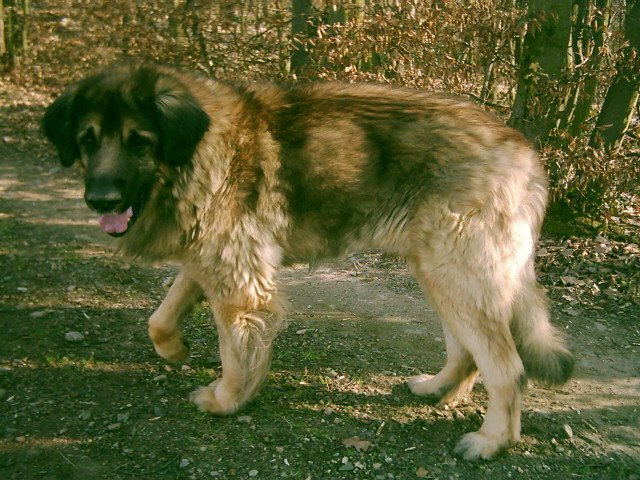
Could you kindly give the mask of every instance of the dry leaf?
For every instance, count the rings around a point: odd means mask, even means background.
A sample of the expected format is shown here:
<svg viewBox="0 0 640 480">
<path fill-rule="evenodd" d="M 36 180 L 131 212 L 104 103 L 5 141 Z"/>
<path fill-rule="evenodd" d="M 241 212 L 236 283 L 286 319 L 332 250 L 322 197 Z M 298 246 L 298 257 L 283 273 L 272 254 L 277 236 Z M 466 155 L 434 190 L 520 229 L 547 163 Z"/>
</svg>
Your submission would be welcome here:
<svg viewBox="0 0 640 480">
<path fill-rule="evenodd" d="M 560 276 L 560 278 L 564 284 L 573 285 L 582 285 L 584 282 L 576 277 L 567 275 L 568 276 Z"/>
<path fill-rule="evenodd" d="M 425 468 L 421 467 L 419 467 L 416 472 L 416 476 L 420 478 L 425 478 L 428 476 L 428 472 Z"/>
<path fill-rule="evenodd" d="M 365 451 L 373 444 L 368 441 L 362 440 L 357 436 L 342 440 L 342 443 L 347 447 L 353 447 L 357 449 L 355 450 L 361 451 Z"/>
</svg>

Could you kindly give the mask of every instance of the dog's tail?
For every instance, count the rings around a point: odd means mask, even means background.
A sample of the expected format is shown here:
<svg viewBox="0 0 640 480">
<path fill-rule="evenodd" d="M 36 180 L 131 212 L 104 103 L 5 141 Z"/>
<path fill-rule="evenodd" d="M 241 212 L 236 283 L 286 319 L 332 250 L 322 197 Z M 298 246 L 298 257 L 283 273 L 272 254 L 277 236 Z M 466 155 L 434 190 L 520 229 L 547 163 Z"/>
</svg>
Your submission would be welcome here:
<svg viewBox="0 0 640 480">
<path fill-rule="evenodd" d="M 536 281 L 532 280 L 528 283 L 515 302 L 513 319 L 511 325 L 511 331 L 528 377 L 538 381 L 547 386 L 558 386 L 564 384 L 570 377 L 574 368 L 575 361 L 573 356 L 566 346 L 563 334 L 549 323 L 549 313 L 546 296 Z"/>
</svg>

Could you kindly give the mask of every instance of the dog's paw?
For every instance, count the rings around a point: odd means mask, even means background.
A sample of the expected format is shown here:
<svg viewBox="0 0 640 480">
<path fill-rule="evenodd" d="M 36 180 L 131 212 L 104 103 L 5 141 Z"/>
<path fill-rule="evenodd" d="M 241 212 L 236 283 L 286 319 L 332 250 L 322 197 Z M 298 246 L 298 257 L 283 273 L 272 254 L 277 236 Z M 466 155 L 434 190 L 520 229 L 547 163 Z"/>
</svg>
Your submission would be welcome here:
<svg viewBox="0 0 640 480">
<path fill-rule="evenodd" d="M 473 461 L 481 459 L 488 460 L 493 459 L 503 451 L 512 445 L 508 442 L 501 441 L 499 439 L 479 431 L 465 434 L 455 448 L 455 453 L 461 456 L 466 460 Z"/>
<path fill-rule="evenodd" d="M 198 409 L 203 412 L 207 412 L 219 415 L 228 415 L 233 413 L 239 409 L 240 405 L 236 400 L 225 394 L 224 388 L 220 379 L 208 385 L 201 387 L 189 395 L 189 400 L 197 405 Z"/>
<path fill-rule="evenodd" d="M 436 386 L 433 381 L 435 377 L 434 375 L 425 374 L 412 377 L 407 380 L 407 385 L 413 394 L 420 396 L 432 396 L 436 393 L 435 390 Z"/>
<path fill-rule="evenodd" d="M 154 343 L 154 347 L 159 356 L 173 363 L 183 363 L 190 357 L 190 349 L 188 343 L 181 338 L 174 337 L 162 342 Z"/>
<path fill-rule="evenodd" d="M 437 380 L 436 376 L 427 374 L 410 377 L 407 381 L 407 385 L 412 393 L 417 396 L 424 397 L 429 401 L 435 403 L 439 402 L 447 391 L 447 389 Z"/>
</svg>

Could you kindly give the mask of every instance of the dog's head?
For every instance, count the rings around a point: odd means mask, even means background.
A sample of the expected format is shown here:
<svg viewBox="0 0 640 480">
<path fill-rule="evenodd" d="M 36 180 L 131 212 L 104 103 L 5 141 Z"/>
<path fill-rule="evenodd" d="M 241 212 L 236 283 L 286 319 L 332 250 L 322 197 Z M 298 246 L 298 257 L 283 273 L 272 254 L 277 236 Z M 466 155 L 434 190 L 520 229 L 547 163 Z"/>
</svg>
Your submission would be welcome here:
<svg viewBox="0 0 640 480">
<path fill-rule="evenodd" d="M 160 167 L 179 167 L 188 164 L 209 126 L 209 117 L 184 83 L 173 72 L 148 64 L 122 64 L 83 80 L 71 86 L 48 107 L 43 120 L 43 131 L 56 147 L 63 166 L 71 166 L 77 161 L 85 173 L 85 201 L 90 208 L 101 215 L 99 223 L 106 232 L 113 236 L 123 236 L 142 213 L 146 202 L 157 180 L 156 177 Z"/>
</svg>

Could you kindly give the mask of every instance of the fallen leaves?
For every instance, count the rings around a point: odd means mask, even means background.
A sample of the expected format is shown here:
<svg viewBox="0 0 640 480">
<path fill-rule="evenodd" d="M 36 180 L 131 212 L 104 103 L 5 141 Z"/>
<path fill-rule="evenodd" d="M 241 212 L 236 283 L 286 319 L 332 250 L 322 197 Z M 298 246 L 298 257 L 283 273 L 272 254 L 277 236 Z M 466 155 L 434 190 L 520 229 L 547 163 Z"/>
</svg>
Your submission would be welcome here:
<svg viewBox="0 0 640 480">
<path fill-rule="evenodd" d="M 351 447 L 355 448 L 358 451 L 365 451 L 372 446 L 372 442 L 366 441 L 367 440 L 362 440 L 357 436 L 353 436 L 342 441 L 343 445 L 348 448 Z"/>
<path fill-rule="evenodd" d="M 597 236 L 593 239 L 571 238 L 558 243 L 555 239 L 542 240 L 538 249 L 536 263 L 544 283 L 563 293 L 561 297 L 570 303 L 572 307 L 564 311 L 571 316 L 580 316 L 580 311 L 574 307 L 580 305 L 592 308 L 599 304 L 632 302 L 637 303 L 640 299 L 640 248 L 636 244 L 615 241 L 602 236 Z"/>
</svg>

